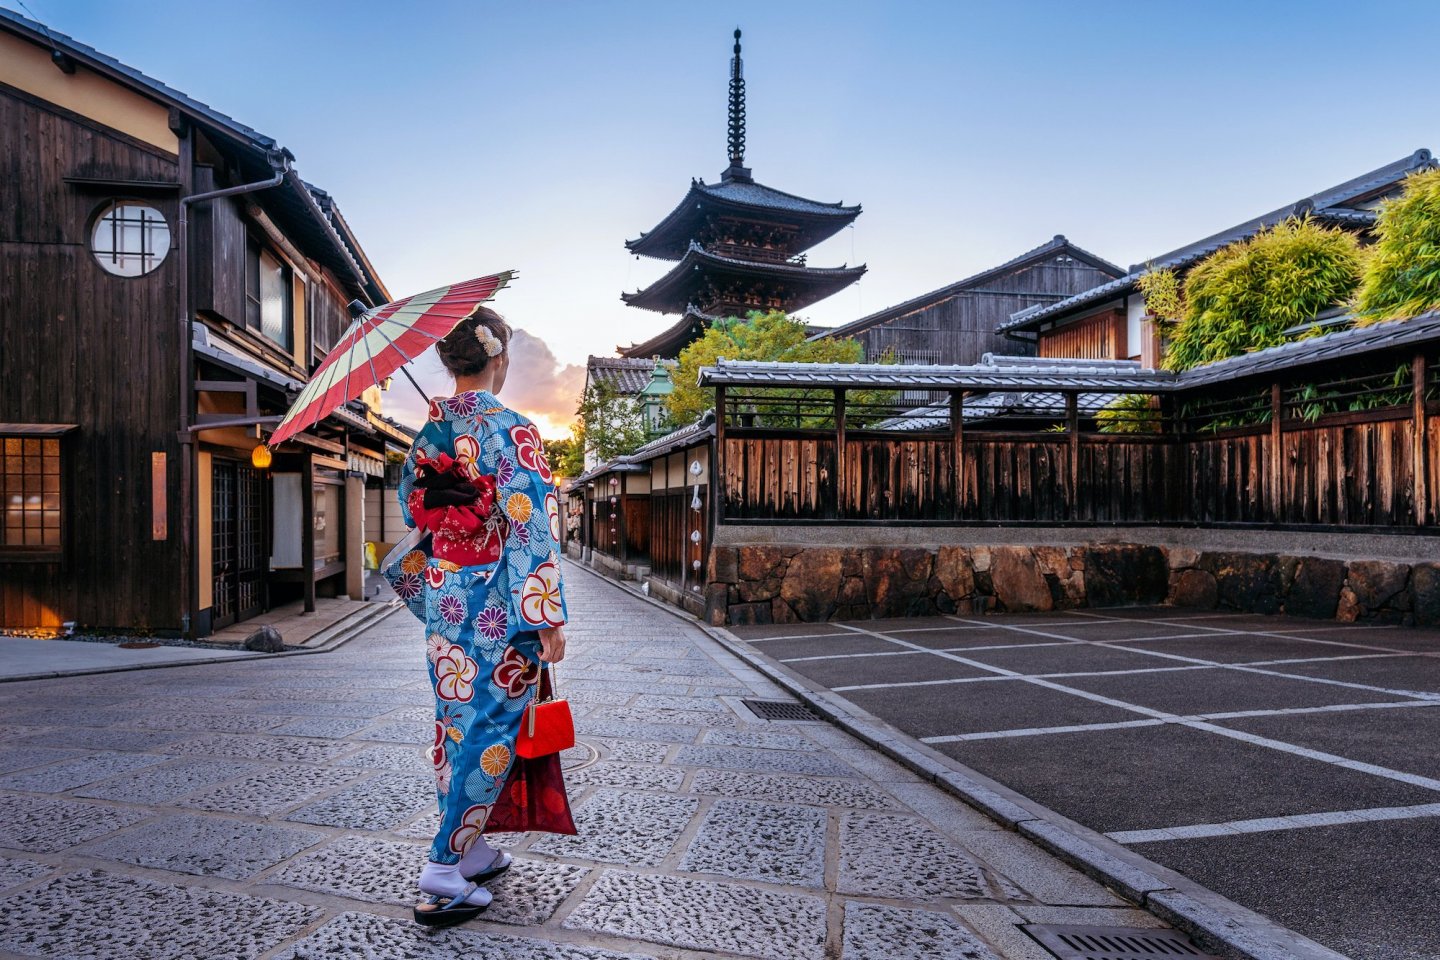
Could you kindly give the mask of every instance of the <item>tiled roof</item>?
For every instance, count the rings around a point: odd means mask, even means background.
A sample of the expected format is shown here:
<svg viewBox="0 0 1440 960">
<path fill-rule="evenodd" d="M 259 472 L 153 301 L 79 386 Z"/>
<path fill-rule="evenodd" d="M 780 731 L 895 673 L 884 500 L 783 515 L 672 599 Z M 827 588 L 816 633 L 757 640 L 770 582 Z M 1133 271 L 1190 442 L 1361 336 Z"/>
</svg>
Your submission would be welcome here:
<svg viewBox="0 0 1440 960">
<path fill-rule="evenodd" d="M 655 361 L 648 357 L 600 357 L 590 356 L 587 361 L 587 384 L 593 382 L 603 382 L 626 394 L 638 394 L 650 381 Z M 673 360 L 661 360 L 662 364 L 672 369 L 678 364 Z"/>
<path fill-rule="evenodd" d="M 708 410 L 695 421 L 648 442 L 629 455 L 627 459 L 631 462 L 643 462 L 668 453 L 677 448 L 689 445 L 702 436 L 715 433 L 715 414 L 713 410 Z"/>
<path fill-rule="evenodd" d="M 1348 360 L 1373 352 L 1440 343 L 1440 310 L 1417 317 L 1342 330 L 1195 367 L 1181 373 L 1144 369 L 1130 361 L 1063 360 L 992 356 L 979 365 L 820 364 L 722 360 L 699 371 L 701 385 L 730 385 L 792 387 L 863 387 L 885 389 L 962 389 L 982 391 L 1087 391 L 1157 393 L 1181 392 L 1245 378 L 1273 375 L 1304 366 Z"/>
<path fill-rule="evenodd" d="M 755 182 L 732 179 L 713 184 L 696 181 L 693 186 L 700 192 L 722 199 L 755 207 L 770 208 L 821 216 L 839 216 L 850 218 L 857 216 L 862 210 L 861 205 L 845 206 L 842 202 L 828 203 L 816 201 L 778 190 Z"/>
<path fill-rule="evenodd" d="M 1073 244 L 1063 235 L 1056 235 L 1053 239 L 1003 263 L 961 280 L 811 337 L 810 339 L 835 336 L 848 336 L 880 323 L 944 300 L 1034 262 L 1061 254 L 1073 256 L 1115 276 L 1125 273 L 1122 268 Z"/>
<path fill-rule="evenodd" d="M 1310 215 L 1320 219 L 1344 220 L 1360 227 L 1374 221 L 1363 216 L 1366 212 L 1352 209 L 1349 204 L 1398 185 L 1408 174 L 1435 166 L 1430 150 L 1421 149 L 1408 156 L 1355 178 L 1186 246 L 1157 256 L 1142 264 L 1133 265 L 1125 276 L 1053 304 L 1018 312 L 997 326 L 997 333 L 1032 328 L 1044 320 L 1069 314 L 1083 308 L 1127 295 L 1133 291 L 1139 278 L 1152 269 L 1185 267 L 1224 247 L 1292 217 Z"/>
</svg>

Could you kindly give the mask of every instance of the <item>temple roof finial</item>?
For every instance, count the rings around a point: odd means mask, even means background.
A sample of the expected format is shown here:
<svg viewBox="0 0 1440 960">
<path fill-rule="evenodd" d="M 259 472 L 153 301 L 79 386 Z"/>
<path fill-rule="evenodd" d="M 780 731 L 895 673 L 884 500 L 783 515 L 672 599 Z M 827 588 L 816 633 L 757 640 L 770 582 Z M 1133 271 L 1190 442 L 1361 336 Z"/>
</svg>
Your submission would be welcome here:
<svg viewBox="0 0 1440 960">
<path fill-rule="evenodd" d="M 734 42 L 729 89 L 728 148 L 730 165 L 724 175 L 724 179 L 749 179 L 749 171 L 744 166 L 745 142 L 745 85 L 743 75 L 743 62 L 741 58 L 741 30 L 737 27 L 734 33 Z"/>
</svg>

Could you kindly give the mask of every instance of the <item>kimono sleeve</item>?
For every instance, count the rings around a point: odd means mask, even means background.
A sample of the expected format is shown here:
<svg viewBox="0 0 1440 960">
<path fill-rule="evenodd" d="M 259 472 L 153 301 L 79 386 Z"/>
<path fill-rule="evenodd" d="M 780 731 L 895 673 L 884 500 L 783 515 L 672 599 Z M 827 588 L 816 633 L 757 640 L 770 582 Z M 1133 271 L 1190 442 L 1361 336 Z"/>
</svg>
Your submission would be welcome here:
<svg viewBox="0 0 1440 960">
<path fill-rule="evenodd" d="M 508 430 L 517 469 L 513 478 L 504 490 L 505 508 L 512 525 L 511 539 L 507 543 L 512 573 L 512 596 L 520 630 L 535 630 L 563 625 L 567 620 L 559 557 L 560 517 L 558 497 L 538 429 L 527 420 L 517 417 L 518 422 Z M 523 527 L 524 532 L 517 541 L 515 525 Z"/>
<path fill-rule="evenodd" d="M 415 479 L 415 462 L 418 456 L 434 456 L 436 449 L 435 424 L 429 423 L 417 436 L 402 465 L 401 476 L 397 489 L 397 496 L 403 521 L 408 529 L 414 529 L 417 525 L 408 505 L 409 498 L 414 489 Z"/>
</svg>

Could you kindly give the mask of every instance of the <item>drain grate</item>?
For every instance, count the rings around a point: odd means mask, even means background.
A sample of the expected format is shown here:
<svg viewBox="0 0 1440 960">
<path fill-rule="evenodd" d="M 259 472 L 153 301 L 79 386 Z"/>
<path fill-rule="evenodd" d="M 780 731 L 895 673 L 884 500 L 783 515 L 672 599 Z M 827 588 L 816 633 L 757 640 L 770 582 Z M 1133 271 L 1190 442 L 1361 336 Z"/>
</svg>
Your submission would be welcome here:
<svg viewBox="0 0 1440 960">
<path fill-rule="evenodd" d="M 1060 960 L 1152 960 L 1156 958 L 1197 958 L 1201 960 L 1219 960 L 1215 955 L 1204 952 L 1178 931 L 1166 929 L 1071 925 L 1032 925 L 1022 927 L 1028 934 Z"/>
<path fill-rule="evenodd" d="M 802 704 L 794 701 L 776 701 L 752 699 L 741 699 L 742 703 L 759 718 L 769 721 L 782 721 L 815 722 L 821 720 L 818 716 Z"/>
</svg>

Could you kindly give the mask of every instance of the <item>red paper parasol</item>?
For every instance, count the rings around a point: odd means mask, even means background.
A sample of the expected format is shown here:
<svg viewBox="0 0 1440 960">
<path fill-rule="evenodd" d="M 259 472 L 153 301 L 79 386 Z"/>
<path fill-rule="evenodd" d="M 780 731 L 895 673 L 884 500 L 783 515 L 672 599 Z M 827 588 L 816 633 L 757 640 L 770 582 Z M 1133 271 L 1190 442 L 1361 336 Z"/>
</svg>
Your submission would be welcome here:
<svg viewBox="0 0 1440 960">
<path fill-rule="evenodd" d="M 515 276 L 512 270 L 432 290 L 366 310 L 354 321 L 313 376 L 267 442 L 272 448 L 317 422 L 371 386 L 377 385 L 452 331 L 456 324 L 507 284 Z"/>
</svg>

